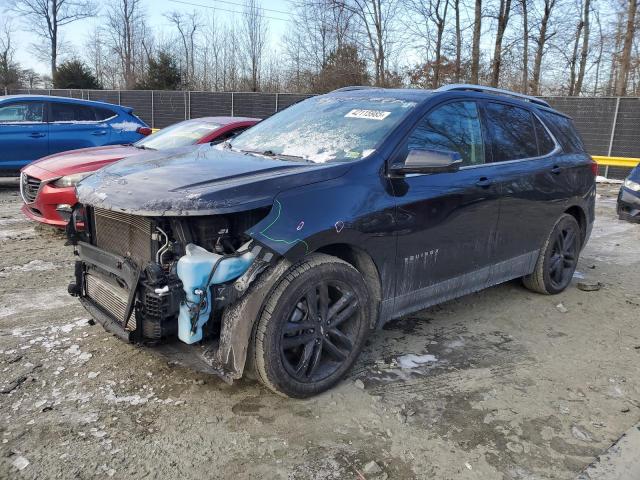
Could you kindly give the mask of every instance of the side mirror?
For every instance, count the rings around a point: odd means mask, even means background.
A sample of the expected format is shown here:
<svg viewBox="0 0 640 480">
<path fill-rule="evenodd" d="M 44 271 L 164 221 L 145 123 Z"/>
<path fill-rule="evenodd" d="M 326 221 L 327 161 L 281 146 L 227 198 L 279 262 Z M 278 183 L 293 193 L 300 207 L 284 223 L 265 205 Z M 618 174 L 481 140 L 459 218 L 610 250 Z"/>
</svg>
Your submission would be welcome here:
<svg viewBox="0 0 640 480">
<path fill-rule="evenodd" d="M 409 151 L 404 163 L 392 165 L 390 171 L 396 174 L 401 174 L 420 173 L 424 174 L 431 173 L 457 172 L 462 164 L 462 158 L 458 152 L 439 150 L 417 149 L 413 149 Z"/>
</svg>

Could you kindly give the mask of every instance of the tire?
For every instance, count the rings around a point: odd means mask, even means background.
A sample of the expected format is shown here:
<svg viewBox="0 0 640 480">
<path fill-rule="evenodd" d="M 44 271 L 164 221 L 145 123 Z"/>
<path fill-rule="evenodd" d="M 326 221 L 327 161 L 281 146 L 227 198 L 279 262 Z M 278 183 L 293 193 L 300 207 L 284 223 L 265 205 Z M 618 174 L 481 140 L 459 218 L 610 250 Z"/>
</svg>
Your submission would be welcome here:
<svg viewBox="0 0 640 480">
<path fill-rule="evenodd" d="M 522 278 L 523 284 L 528 289 L 542 294 L 553 295 L 560 293 L 565 290 L 570 283 L 576 268 L 581 248 L 581 229 L 575 218 L 568 214 L 563 214 L 554 225 L 541 250 L 533 273 Z"/>
<path fill-rule="evenodd" d="M 323 254 L 312 254 L 286 272 L 266 301 L 261 314 L 254 328 L 251 348 L 254 371 L 257 379 L 270 389 L 280 395 L 297 398 L 306 398 L 327 390 L 336 384 L 352 365 L 362 349 L 369 326 L 369 294 L 362 275 L 351 265 L 337 258 Z"/>
</svg>

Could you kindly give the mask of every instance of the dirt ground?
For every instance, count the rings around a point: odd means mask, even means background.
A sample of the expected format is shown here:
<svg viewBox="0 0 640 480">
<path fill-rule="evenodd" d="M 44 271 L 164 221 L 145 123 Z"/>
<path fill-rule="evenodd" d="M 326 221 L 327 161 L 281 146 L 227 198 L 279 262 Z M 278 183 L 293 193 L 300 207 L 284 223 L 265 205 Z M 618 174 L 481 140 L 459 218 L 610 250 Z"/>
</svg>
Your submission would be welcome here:
<svg viewBox="0 0 640 480">
<path fill-rule="evenodd" d="M 621 222 L 615 216 L 615 187 L 599 186 L 598 217 L 591 240 L 583 253 L 578 274 L 604 285 L 599 291 L 583 292 L 575 284 L 560 296 L 535 295 L 513 282 L 453 301 L 391 324 L 372 335 L 358 364 L 335 390 L 307 401 L 285 400 L 247 379 L 230 386 L 217 379 L 176 367 L 116 339 L 88 321 L 88 315 L 65 290 L 72 275 L 72 253 L 60 233 L 30 224 L 20 213 L 16 190 L 0 190 L 0 478 L 135 478 L 334 479 L 357 478 L 519 479 L 574 478 L 640 418 L 640 226 Z"/>
</svg>

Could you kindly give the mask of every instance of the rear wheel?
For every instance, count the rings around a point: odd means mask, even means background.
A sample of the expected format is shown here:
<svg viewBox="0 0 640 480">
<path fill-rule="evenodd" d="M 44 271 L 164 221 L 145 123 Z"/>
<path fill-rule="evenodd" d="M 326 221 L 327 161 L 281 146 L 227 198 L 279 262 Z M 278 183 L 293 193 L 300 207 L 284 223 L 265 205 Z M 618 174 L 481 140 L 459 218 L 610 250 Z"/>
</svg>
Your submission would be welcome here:
<svg viewBox="0 0 640 480">
<path fill-rule="evenodd" d="M 565 290 L 570 283 L 577 265 L 581 244 L 581 232 L 579 224 L 574 217 L 568 214 L 563 214 L 556 223 L 540 252 L 535 271 L 530 275 L 523 277 L 523 283 L 528 289 L 545 294 L 556 294 Z"/>
<path fill-rule="evenodd" d="M 255 372 L 259 380 L 272 390 L 282 395 L 300 398 L 311 396 L 327 390 L 340 380 L 356 359 L 362 347 L 368 328 L 369 295 L 362 275 L 351 265 L 337 258 L 322 254 L 314 254 L 290 269 L 274 290 L 267 302 L 254 330 L 253 345 Z"/>
</svg>

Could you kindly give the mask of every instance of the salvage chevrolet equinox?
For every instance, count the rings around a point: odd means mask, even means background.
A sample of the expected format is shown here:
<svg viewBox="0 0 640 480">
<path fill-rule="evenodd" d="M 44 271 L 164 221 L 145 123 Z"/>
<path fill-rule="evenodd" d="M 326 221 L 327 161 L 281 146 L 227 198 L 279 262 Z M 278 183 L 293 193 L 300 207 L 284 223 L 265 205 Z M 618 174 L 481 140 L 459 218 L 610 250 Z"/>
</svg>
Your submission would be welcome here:
<svg viewBox="0 0 640 480">
<path fill-rule="evenodd" d="M 79 200 L 66 231 L 78 257 L 69 290 L 108 331 L 186 366 L 217 375 L 230 382 L 241 377 L 246 367 L 273 392 L 292 397 L 307 397 L 329 389 L 349 370 L 362 348 L 369 331 L 411 312 L 519 277 L 526 288 L 545 294 L 558 294 L 570 284 L 581 250 L 590 235 L 594 218 L 596 168 L 569 118 L 539 99 L 473 85 L 452 85 L 432 91 L 350 87 L 308 99 L 272 116 L 224 144 L 184 154 L 159 152 L 137 160 L 133 157 L 106 167 L 77 185 Z"/>
</svg>

